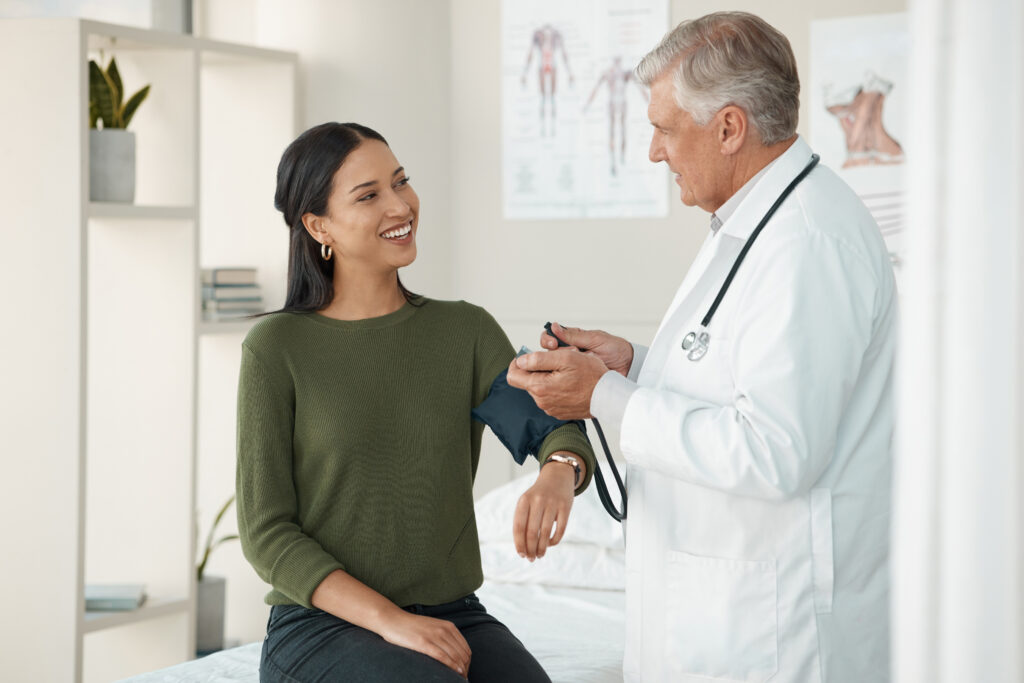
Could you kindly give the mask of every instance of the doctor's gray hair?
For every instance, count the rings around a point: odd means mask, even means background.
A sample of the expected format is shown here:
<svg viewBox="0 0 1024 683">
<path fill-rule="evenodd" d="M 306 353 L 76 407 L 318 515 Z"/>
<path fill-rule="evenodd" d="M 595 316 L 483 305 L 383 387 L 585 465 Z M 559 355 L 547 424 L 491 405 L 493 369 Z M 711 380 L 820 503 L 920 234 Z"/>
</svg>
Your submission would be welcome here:
<svg viewBox="0 0 1024 683">
<path fill-rule="evenodd" d="M 659 45 L 649 52 L 635 69 L 638 80 L 647 86 L 672 67 L 676 102 L 701 126 L 706 125 L 721 108 L 731 104 L 742 108 L 765 146 L 791 138 L 795 134 L 799 115 L 799 82 L 796 63 L 789 41 L 783 34 L 756 15 L 743 12 L 719 12 L 683 22 L 665 36 Z"/>
</svg>

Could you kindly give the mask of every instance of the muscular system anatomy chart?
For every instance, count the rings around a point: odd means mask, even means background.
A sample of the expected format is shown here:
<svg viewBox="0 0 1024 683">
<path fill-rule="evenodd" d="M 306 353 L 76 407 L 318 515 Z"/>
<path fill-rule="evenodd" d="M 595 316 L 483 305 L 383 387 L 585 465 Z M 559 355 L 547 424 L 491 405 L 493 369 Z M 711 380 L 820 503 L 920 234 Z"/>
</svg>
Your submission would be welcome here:
<svg viewBox="0 0 1024 683">
<path fill-rule="evenodd" d="M 664 169 L 646 160 L 650 129 L 646 114 L 648 91 L 633 79 L 633 68 L 668 29 L 668 0 L 504 0 L 502 4 L 502 120 L 504 217 L 510 219 L 664 216 L 668 209 L 669 183 Z"/>
</svg>

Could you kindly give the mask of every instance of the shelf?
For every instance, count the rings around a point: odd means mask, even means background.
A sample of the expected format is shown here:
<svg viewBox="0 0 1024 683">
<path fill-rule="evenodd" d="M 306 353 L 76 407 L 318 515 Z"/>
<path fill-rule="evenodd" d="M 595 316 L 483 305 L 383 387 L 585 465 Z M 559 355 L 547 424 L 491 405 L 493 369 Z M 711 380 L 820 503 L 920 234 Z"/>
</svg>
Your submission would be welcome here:
<svg viewBox="0 0 1024 683">
<path fill-rule="evenodd" d="M 271 49 L 231 43 L 202 38 L 196 38 L 196 48 L 201 51 L 203 64 L 220 63 L 242 63 L 243 61 L 260 60 L 277 63 L 297 63 L 297 55 Z"/>
<path fill-rule="evenodd" d="M 164 600 L 155 600 L 149 599 L 142 607 L 133 610 L 117 611 L 87 611 L 84 616 L 83 633 L 90 633 L 158 618 L 174 614 L 188 612 L 190 602 L 186 599 Z"/>
<path fill-rule="evenodd" d="M 187 50 L 194 49 L 196 39 L 191 35 L 126 26 L 91 20 L 80 20 L 81 31 L 87 38 L 87 49 L 150 50 L 158 49 Z"/>
<path fill-rule="evenodd" d="M 140 205 L 112 202 L 89 202 L 89 218 L 118 219 L 171 220 L 195 220 L 197 211 L 191 206 L 164 206 Z"/>
<path fill-rule="evenodd" d="M 30 482 L 2 497 L 5 512 L 29 509 L 45 493 L 49 508 L 30 525 L 4 531 L 14 546 L 38 548 L 39 562 L 11 565 L 9 583 L 20 587 L 10 598 L 24 646 L 0 653 L 2 680 L 89 683 L 118 680 L 194 657 L 195 549 L 199 512 L 218 508 L 233 483 L 234 415 L 242 339 L 255 321 L 237 318 L 215 322 L 202 319 L 200 283 L 203 263 L 243 263 L 258 269 L 266 307 L 286 298 L 288 234 L 272 204 L 279 155 L 297 133 L 296 87 L 298 60 L 295 54 L 206 40 L 190 36 L 62 17 L 0 20 L 0 51 L 17 69 L 0 69 L 0 89 L 45 107 L 6 107 L 0 113 L 3 129 L 20 131 L 5 138 L 0 156 L 0 195 L 8 224 L 34 227 L 34 231 L 3 230 L 0 271 L 12 283 L 30 283 L 43 299 L 63 302 L 59 315 L 47 315 L 33 298 L 15 302 L 12 314 L 43 330 L 29 339 L 13 339 L 18 362 L 3 372 L 4 387 L 20 397 L 4 414 L 10 449 L 36 454 L 16 464 L 17 479 Z M 98 202 L 89 200 L 88 61 L 114 58 L 128 92 L 151 84 L 150 94 L 130 125 L 136 136 L 135 202 Z M 134 611 L 86 611 L 82 595 L 86 580 L 115 582 L 126 576 L 153 588 L 154 596 Z M 62 248 L 43 251 L 34 246 L 40 233 Z M 201 471 L 198 453 L 208 455 Z"/>
<path fill-rule="evenodd" d="M 237 320 L 233 319 L 216 321 L 206 320 L 201 320 L 197 328 L 198 334 L 202 335 L 219 334 L 242 333 L 247 332 L 255 323 L 258 319 L 243 318 Z"/>
<path fill-rule="evenodd" d="M 299 58 L 293 53 L 266 48 L 227 42 L 180 33 L 132 27 L 91 20 L 81 20 L 82 32 L 87 36 L 87 47 L 92 50 L 173 50 L 197 50 L 215 57 L 218 55 L 296 64 Z"/>
</svg>

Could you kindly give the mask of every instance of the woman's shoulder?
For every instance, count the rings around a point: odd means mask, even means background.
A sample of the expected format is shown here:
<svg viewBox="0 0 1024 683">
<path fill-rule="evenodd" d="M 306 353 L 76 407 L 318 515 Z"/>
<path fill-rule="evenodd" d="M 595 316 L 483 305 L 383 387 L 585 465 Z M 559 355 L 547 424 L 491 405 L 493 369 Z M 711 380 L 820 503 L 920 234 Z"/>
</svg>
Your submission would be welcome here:
<svg viewBox="0 0 1024 683">
<path fill-rule="evenodd" d="M 287 344 L 289 339 L 293 339 L 296 326 L 300 325 L 303 315 L 302 313 L 281 311 L 263 315 L 258 318 L 248 332 L 242 345 L 256 352 L 275 349 Z"/>
<path fill-rule="evenodd" d="M 489 322 L 495 319 L 482 307 L 463 300 L 445 300 L 420 297 L 420 305 L 424 311 L 429 311 L 432 316 L 450 318 L 463 324 L 472 324 L 476 326 L 484 322 Z"/>
</svg>

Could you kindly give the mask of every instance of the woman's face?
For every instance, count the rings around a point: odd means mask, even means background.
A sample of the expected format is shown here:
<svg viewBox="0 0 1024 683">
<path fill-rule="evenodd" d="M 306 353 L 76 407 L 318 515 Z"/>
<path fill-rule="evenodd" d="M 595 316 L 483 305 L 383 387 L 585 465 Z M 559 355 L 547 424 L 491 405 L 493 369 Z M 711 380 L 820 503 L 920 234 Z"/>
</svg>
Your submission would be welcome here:
<svg viewBox="0 0 1024 683">
<path fill-rule="evenodd" d="M 326 216 L 313 217 L 312 222 L 327 234 L 310 231 L 315 238 L 331 247 L 335 257 L 350 270 L 393 270 L 413 263 L 417 253 L 415 239 L 418 222 L 419 200 L 405 172 L 387 145 L 377 140 L 367 139 L 351 152 L 334 175 Z"/>
</svg>

